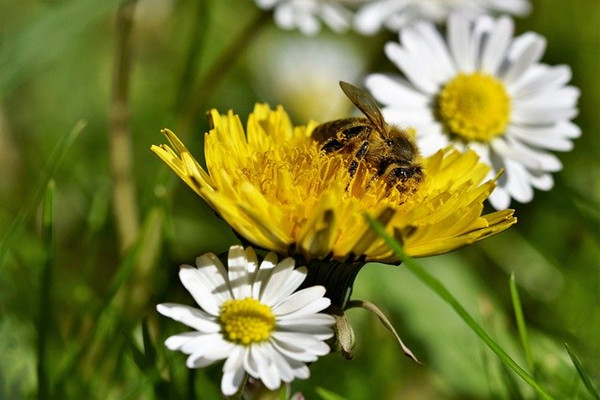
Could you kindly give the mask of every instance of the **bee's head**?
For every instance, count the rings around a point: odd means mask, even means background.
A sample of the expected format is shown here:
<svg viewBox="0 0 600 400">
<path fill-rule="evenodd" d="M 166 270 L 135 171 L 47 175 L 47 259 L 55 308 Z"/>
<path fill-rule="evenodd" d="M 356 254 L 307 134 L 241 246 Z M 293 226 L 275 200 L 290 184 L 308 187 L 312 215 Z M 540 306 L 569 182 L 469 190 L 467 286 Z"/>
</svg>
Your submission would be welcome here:
<svg viewBox="0 0 600 400">
<path fill-rule="evenodd" d="M 398 157 L 401 161 L 408 163 L 412 162 L 417 156 L 419 152 L 417 147 L 412 139 L 407 132 L 391 126 L 388 134 L 388 138 L 384 140 L 386 144 L 390 149 L 391 153 Z"/>
</svg>

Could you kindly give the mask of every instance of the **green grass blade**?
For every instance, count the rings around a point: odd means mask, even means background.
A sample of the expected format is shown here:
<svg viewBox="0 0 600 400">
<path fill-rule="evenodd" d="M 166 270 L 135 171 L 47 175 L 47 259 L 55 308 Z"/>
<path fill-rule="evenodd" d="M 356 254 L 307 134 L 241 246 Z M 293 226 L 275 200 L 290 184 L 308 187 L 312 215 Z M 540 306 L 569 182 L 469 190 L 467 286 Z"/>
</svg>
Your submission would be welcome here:
<svg viewBox="0 0 600 400">
<path fill-rule="evenodd" d="M 321 387 L 317 387 L 315 390 L 318 395 L 324 400 L 346 400 L 346 398 L 340 395 L 328 390 Z"/>
<path fill-rule="evenodd" d="M 51 318 L 51 300 L 52 272 L 55 255 L 54 216 L 54 200 L 55 186 L 54 181 L 50 181 L 47 186 L 43 201 L 42 210 L 42 222 L 41 237 L 43 246 L 45 253 L 45 258 L 40 277 L 40 289 L 37 325 L 37 368 L 38 390 L 38 399 L 50 399 L 50 388 L 49 384 L 47 360 L 46 356 L 48 332 Z"/>
<path fill-rule="evenodd" d="M 577 370 L 578 374 L 586 389 L 595 400 L 600 400 L 600 394 L 593 384 L 589 376 L 585 370 L 584 370 L 583 366 L 577 356 L 572 352 L 567 343 L 565 343 L 566 351 L 567 349 L 568 354 Z"/>
<path fill-rule="evenodd" d="M 0 242 L 0 268 L 3 264 L 4 258 L 8 252 L 9 247 L 18 237 L 24 225 L 28 218 L 38 206 L 47 187 L 50 180 L 54 175 L 65 156 L 69 148 L 85 127 L 86 123 L 80 120 L 67 135 L 63 136 L 54 148 L 43 169 L 34 187 L 32 194 L 28 196 L 29 200 L 21 209 L 6 231 Z"/>
<path fill-rule="evenodd" d="M 525 322 L 521 303 L 515 279 L 514 274 L 511 274 L 510 281 L 510 290 L 513 308 L 518 329 L 520 341 L 523 348 L 526 360 L 531 373 L 535 376 L 535 366 L 531 348 L 529 342 L 528 333 Z"/>
<path fill-rule="evenodd" d="M 387 244 L 410 271 L 422 282 L 432 290 L 454 309 L 461 318 L 482 341 L 499 357 L 501 361 L 516 373 L 538 393 L 543 399 L 552 399 L 552 396 L 548 393 L 522 368 L 494 341 L 447 289 L 443 286 L 441 282 L 427 272 L 415 261 L 407 255 L 399 244 L 392 237 L 387 234 L 382 226 L 367 214 L 366 218 L 370 225 L 380 237 L 384 239 Z"/>
<path fill-rule="evenodd" d="M 21 30 L 3 40 L 2 57 L 0 61 L 0 96 L 4 95 L 27 79 L 43 70 L 47 65 L 63 56 L 68 48 L 77 44 L 80 39 L 82 33 L 108 12 L 115 8 L 119 0 L 76 0 L 57 3 L 50 11 L 40 12 L 38 16 L 25 25 Z"/>
<path fill-rule="evenodd" d="M 512 400 L 525 400 L 525 399 L 514 376 L 508 368 L 503 364 L 500 365 L 501 376 L 508 394 L 508 398 Z"/>
</svg>

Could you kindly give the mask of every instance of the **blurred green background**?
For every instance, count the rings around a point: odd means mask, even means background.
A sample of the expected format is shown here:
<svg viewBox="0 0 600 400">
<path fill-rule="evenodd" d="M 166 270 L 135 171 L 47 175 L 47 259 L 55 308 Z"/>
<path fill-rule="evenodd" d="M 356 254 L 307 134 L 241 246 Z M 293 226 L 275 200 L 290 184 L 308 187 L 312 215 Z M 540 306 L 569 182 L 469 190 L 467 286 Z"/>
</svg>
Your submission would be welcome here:
<svg viewBox="0 0 600 400">
<path fill-rule="evenodd" d="M 207 251 L 221 253 L 237 240 L 228 227 L 148 150 L 152 144 L 164 143 L 160 128 L 171 127 L 201 160 L 202 134 L 208 127 L 203 113 L 210 108 L 233 109 L 245 119 L 256 101 L 284 105 L 296 124 L 346 116 L 350 110 L 336 84 L 341 79 L 357 82 L 368 72 L 394 70 L 381 51 L 384 43 L 397 37 L 387 32 L 367 38 L 351 33 L 337 36 L 325 30 L 311 38 L 277 29 L 270 14 L 260 12 L 250 0 L 139 0 L 133 10 L 130 48 L 124 51 L 131 63 L 130 82 L 116 86 L 128 90 L 133 176 L 133 210 L 111 199 L 113 187 L 109 149 L 116 114 L 109 112 L 118 37 L 117 0 L 0 0 L 0 234 L 3 239 L 0 259 L 0 399 L 38 398 L 219 398 L 220 364 L 198 371 L 185 370 L 183 354 L 167 352 L 162 343 L 168 335 L 188 329 L 155 313 L 158 302 L 193 302 L 177 280 L 178 266 Z M 514 271 L 530 336 L 536 380 L 557 398 L 589 398 L 564 347 L 566 341 L 597 384 L 600 377 L 600 264 L 599 187 L 600 2 L 596 0 L 536 0 L 530 17 L 517 20 L 517 33 L 533 29 L 548 40 L 544 63 L 570 65 L 574 73 L 571 83 L 582 90 L 576 122 L 583 131 L 572 152 L 558 155 L 564 164 L 552 192 L 537 192 L 531 204 L 513 204 L 520 223 L 505 233 L 453 253 L 422 260 L 428 271 L 442 281 L 502 347 L 523 366 L 528 365 L 518 339 L 509 290 L 509 275 Z M 436 399 L 535 398 L 534 393 L 498 361 L 445 303 L 401 266 L 367 265 L 358 276 L 353 298 L 371 300 L 387 312 L 404 340 L 424 363 L 418 366 L 403 356 L 397 344 L 372 315 L 360 310 L 349 310 L 357 341 L 353 362 L 333 353 L 313 364 L 309 381 L 295 381 L 292 389 L 315 399 L 318 386 L 350 399 Z M 120 210 L 139 219 L 139 233 L 130 250 L 124 252 L 113 214 Z M 53 241 L 43 232 L 40 201 L 50 173 L 55 181 Z M 58 156 L 52 152 L 81 119 L 88 124 L 65 153 L 55 171 L 47 164 Z"/>
</svg>

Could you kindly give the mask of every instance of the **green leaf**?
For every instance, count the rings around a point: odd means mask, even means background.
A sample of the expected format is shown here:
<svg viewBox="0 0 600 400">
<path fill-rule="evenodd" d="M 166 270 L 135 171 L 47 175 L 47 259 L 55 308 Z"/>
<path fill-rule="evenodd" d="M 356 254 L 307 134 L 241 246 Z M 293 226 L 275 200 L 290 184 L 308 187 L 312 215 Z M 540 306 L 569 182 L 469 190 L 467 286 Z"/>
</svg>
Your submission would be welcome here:
<svg viewBox="0 0 600 400">
<path fill-rule="evenodd" d="M 452 307 L 461 318 L 482 341 L 499 357 L 502 362 L 516 373 L 538 393 L 543 399 L 552 399 L 552 396 L 548 393 L 522 368 L 495 342 L 456 299 L 443 285 L 440 281 L 426 271 L 415 261 L 406 254 L 398 242 L 386 233 L 383 227 L 378 222 L 368 215 L 364 215 L 370 225 L 394 252 L 395 254 L 414 275 Z"/>
<path fill-rule="evenodd" d="M 600 400 L 600 394 L 594 386 L 589 376 L 585 370 L 584 370 L 583 366 L 577 356 L 572 352 L 567 343 L 565 343 L 566 351 L 567 349 L 568 354 L 577 370 L 578 374 L 586 389 L 594 399 Z"/>
<path fill-rule="evenodd" d="M 18 237 L 22 229 L 28 218 L 38 206 L 47 187 L 52 177 L 53 177 L 71 145 L 79 135 L 85 127 L 86 123 L 80 120 L 67 135 L 63 136 L 54 148 L 50 156 L 41 172 L 27 203 L 20 210 L 0 241 L 0 267 L 2 266 L 4 258 L 7 254 L 10 246 Z"/>
<path fill-rule="evenodd" d="M 529 343 L 528 334 L 523 314 L 521 302 L 515 280 L 514 274 L 511 274 L 510 281 L 510 287 L 511 297 L 521 343 L 523 347 L 526 359 L 530 370 L 535 377 L 535 366 L 531 350 Z"/>
<path fill-rule="evenodd" d="M 93 23 L 115 7 L 119 0 L 79 0 L 60 2 L 61 6 L 45 13 L 41 12 L 39 16 L 13 35 L 3 40 L 3 55 L 0 61 L 0 95 L 4 95 L 30 77 L 43 70 L 50 63 L 60 58 L 70 46 L 75 44 L 83 31 L 93 25 Z"/>
<path fill-rule="evenodd" d="M 45 252 L 45 259 L 40 277 L 40 289 L 37 326 L 37 363 L 38 399 L 47 399 L 51 398 L 47 362 L 47 341 L 51 317 L 51 301 L 52 271 L 55 258 L 54 217 L 54 200 L 55 186 L 54 181 L 50 181 L 46 188 L 42 206 L 42 224 L 41 230 L 42 242 Z"/>
<path fill-rule="evenodd" d="M 340 395 L 321 387 L 317 387 L 315 390 L 318 395 L 324 400 L 346 400 L 346 398 Z"/>
</svg>

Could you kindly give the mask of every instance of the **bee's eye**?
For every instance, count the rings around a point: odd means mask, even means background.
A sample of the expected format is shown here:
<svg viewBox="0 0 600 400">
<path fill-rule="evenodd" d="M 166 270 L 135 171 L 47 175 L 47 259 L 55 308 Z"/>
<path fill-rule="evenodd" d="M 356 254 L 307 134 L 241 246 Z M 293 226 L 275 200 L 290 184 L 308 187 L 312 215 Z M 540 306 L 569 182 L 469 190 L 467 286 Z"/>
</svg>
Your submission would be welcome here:
<svg viewBox="0 0 600 400">
<path fill-rule="evenodd" d="M 393 143 L 393 141 L 388 139 L 386 141 L 385 139 L 385 144 L 390 147 L 392 147 Z"/>
</svg>

